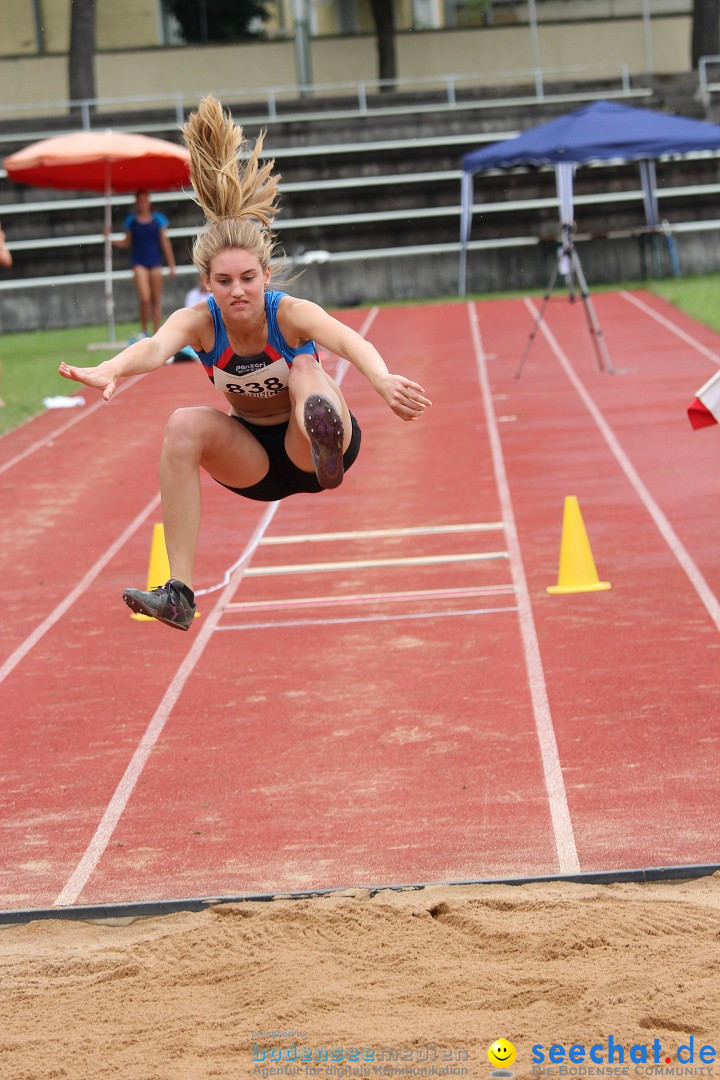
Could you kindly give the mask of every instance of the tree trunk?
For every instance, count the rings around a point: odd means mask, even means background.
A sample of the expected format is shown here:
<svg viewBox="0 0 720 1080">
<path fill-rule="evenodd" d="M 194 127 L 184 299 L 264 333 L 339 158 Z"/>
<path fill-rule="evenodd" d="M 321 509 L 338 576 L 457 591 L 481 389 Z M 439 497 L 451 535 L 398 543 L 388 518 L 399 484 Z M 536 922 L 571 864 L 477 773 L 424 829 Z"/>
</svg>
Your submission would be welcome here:
<svg viewBox="0 0 720 1080">
<path fill-rule="evenodd" d="M 69 61 L 69 77 L 68 81 L 70 98 L 74 100 L 92 98 L 96 97 L 95 81 L 96 0 L 71 0 L 71 16 Z M 70 106 L 70 115 L 77 115 L 80 111 L 79 106 Z"/>
<path fill-rule="evenodd" d="M 379 80 L 389 80 L 385 85 L 381 85 L 381 91 L 386 92 L 391 91 L 395 88 L 393 84 L 397 74 L 395 39 L 394 6 L 393 0 L 371 0 L 372 11 L 376 27 L 379 65 Z"/>
<path fill-rule="evenodd" d="M 700 57 L 708 55 L 717 55 L 720 51 L 720 0 L 694 0 L 693 7 L 692 35 L 691 44 L 691 62 L 693 71 L 698 69 Z"/>
</svg>

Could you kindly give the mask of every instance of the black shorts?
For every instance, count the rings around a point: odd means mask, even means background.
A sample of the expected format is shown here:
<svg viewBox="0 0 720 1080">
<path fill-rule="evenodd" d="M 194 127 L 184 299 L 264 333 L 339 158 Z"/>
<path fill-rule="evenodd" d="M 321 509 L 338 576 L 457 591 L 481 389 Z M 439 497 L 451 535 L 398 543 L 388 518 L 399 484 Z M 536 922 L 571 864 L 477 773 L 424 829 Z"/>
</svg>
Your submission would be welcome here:
<svg viewBox="0 0 720 1080">
<path fill-rule="evenodd" d="M 231 417 L 242 424 L 258 441 L 265 448 L 270 463 L 268 472 L 262 480 L 248 488 L 238 488 L 222 485 L 234 492 L 247 498 L 264 502 L 273 502 L 297 493 L 317 493 L 323 491 L 314 472 L 307 472 L 297 467 L 287 455 L 284 443 L 288 422 L 264 426 L 255 425 L 237 416 Z M 343 456 L 344 472 L 350 468 L 358 456 L 361 442 L 361 430 L 354 416 L 351 414 L 352 431 L 350 443 Z"/>
</svg>

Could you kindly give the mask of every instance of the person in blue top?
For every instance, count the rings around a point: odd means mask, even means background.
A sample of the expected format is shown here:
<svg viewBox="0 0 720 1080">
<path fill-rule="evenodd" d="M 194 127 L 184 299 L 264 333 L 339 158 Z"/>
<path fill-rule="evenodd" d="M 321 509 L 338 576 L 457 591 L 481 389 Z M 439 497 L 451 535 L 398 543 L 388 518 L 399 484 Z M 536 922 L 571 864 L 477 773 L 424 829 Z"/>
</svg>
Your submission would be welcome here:
<svg viewBox="0 0 720 1080">
<path fill-rule="evenodd" d="M 318 353 L 319 345 L 354 364 L 398 417 L 409 422 L 420 418 L 430 403 L 421 384 L 390 371 L 374 346 L 312 301 L 298 299 L 271 287 L 271 260 L 276 246 L 270 227 L 277 212 L 278 177 L 272 174 L 273 160 L 261 165 L 262 135 L 241 166 L 237 156 L 248 147 L 241 130 L 214 97 L 205 97 L 182 131 L 191 156 L 191 179 L 207 225 L 194 242 L 193 262 L 212 295 L 193 306 L 175 311 L 151 338 L 143 339 L 95 367 L 83 368 L 60 364 L 60 374 L 101 391 L 105 401 L 112 396 L 121 377 L 149 372 L 164 365 L 175 352 L 188 345 L 196 352 L 210 380 L 223 399 L 223 408 L 193 407 L 175 410 L 168 422 L 159 466 L 165 536 L 171 576 L 167 583 L 153 590 L 125 589 L 123 599 L 131 609 L 182 630 L 190 629 L 195 611 L 193 583 L 195 554 L 201 519 L 200 469 L 226 488 L 252 500 L 275 501 L 300 492 L 319 492 L 339 486 L 360 449 L 360 430 L 337 383 L 323 369 Z"/>
<path fill-rule="evenodd" d="M 162 323 L 163 263 L 167 263 L 171 277 L 175 277 L 176 265 L 172 245 L 167 234 L 168 220 L 166 216 L 153 210 L 148 192 L 140 189 L 136 194 L 134 211 L 125 218 L 124 225 L 125 234 L 123 238 L 112 242 L 115 247 L 130 248 L 132 267 L 139 308 L 139 320 L 142 334 L 147 335 L 150 323 L 156 332 Z"/>
</svg>

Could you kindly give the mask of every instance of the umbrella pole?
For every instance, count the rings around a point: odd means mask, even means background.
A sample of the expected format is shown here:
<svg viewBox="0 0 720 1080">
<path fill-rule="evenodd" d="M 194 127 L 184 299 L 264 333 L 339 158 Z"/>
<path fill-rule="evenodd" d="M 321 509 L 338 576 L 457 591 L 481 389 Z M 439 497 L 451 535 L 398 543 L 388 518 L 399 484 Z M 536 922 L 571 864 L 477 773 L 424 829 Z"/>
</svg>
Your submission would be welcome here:
<svg viewBox="0 0 720 1080">
<path fill-rule="evenodd" d="M 110 166 L 110 162 L 106 162 L 106 192 L 105 215 L 105 303 L 108 328 L 109 344 L 115 344 L 116 340 L 115 332 L 114 305 L 112 279 L 112 247 L 111 234 L 112 220 Z"/>
</svg>

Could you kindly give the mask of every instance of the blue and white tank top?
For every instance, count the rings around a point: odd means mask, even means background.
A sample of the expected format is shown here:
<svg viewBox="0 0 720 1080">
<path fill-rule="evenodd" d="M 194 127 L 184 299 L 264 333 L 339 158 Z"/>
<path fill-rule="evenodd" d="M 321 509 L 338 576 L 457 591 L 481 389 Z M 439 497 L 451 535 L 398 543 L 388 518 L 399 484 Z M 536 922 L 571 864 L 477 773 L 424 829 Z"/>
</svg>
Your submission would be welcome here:
<svg viewBox="0 0 720 1080">
<path fill-rule="evenodd" d="M 214 296 L 208 297 L 207 303 L 213 318 L 215 337 L 212 351 L 197 354 L 208 376 L 220 392 L 258 399 L 273 397 L 287 389 L 289 370 L 296 355 L 309 353 L 317 358 L 317 346 L 312 340 L 299 347 L 293 348 L 284 339 L 277 324 L 277 310 L 280 302 L 286 293 L 269 289 L 265 294 L 265 307 L 268 335 L 267 345 L 260 354 L 252 356 L 238 356 L 230 345 L 226 328 Z"/>
</svg>

